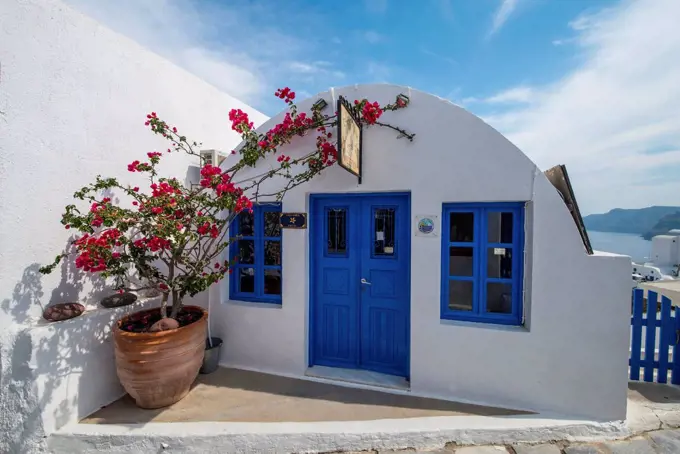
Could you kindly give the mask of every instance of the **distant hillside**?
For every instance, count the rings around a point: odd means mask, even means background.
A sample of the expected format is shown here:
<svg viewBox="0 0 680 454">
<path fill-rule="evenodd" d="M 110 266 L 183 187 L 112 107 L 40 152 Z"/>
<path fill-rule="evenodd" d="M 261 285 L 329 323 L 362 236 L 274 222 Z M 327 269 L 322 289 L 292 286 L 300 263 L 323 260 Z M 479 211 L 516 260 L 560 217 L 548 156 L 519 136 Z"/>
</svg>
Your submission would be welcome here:
<svg viewBox="0 0 680 454">
<path fill-rule="evenodd" d="M 680 229 L 680 211 L 669 214 L 661 218 L 653 228 L 643 233 L 643 237 L 649 241 L 653 236 L 661 234 L 666 234 L 672 229 Z"/>
<path fill-rule="evenodd" d="M 640 209 L 615 209 L 603 214 L 593 214 L 584 217 L 584 222 L 586 229 L 596 231 L 623 233 L 628 233 L 646 235 L 650 234 L 660 228 L 665 229 L 662 234 L 673 228 L 680 228 L 680 224 L 674 224 L 675 220 L 680 221 L 680 207 L 664 206 L 653 206 Z M 663 225 L 659 226 L 660 221 L 670 215 L 679 216 L 673 219 L 669 218 Z"/>
</svg>

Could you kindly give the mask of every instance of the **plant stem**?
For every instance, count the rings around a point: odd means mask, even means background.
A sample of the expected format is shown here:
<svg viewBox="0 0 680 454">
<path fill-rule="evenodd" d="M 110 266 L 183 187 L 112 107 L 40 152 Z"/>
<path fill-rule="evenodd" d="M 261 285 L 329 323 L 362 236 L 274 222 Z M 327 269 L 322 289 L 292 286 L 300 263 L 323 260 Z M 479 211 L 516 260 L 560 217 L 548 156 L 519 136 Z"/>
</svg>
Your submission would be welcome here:
<svg viewBox="0 0 680 454">
<path fill-rule="evenodd" d="M 162 296 L 160 313 L 161 311 L 161 318 L 166 318 L 167 316 L 167 308 L 168 292 L 163 292 Z"/>
<path fill-rule="evenodd" d="M 178 293 L 178 291 L 173 289 L 172 293 L 173 301 L 172 307 L 171 318 L 176 319 L 181 305 L 181 302 Z"/>
</svg>

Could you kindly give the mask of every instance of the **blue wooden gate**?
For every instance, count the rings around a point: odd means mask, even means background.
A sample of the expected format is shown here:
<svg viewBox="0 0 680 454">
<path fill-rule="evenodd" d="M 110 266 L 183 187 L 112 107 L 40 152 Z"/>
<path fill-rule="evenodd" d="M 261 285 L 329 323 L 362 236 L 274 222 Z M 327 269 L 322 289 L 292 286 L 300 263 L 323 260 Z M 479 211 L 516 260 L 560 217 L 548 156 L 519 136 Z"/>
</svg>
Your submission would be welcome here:
<svg viewBox="0 0 680 454">
<path fill-rule="evenodd" d="M 631 320 L 631 344 L 629 364 L 631 380 L 641 380 L 640 369 L 643 369 L 642 381 L 649 382 L 667 383 L 669 371 L 671 375 L 671 383 L 675 385 L 680 384 L 680 308 L 676 306 L 672 312 L 670 299 L 662 295 L 660 312 L 658 308 L 658 293 L 648 290 L 646 313 L 644 313 L 644 291 L 640 289 L 633 289 L 633 308 Z M 656 370 L 656 381 L 654 376 Z"/>
</svg>

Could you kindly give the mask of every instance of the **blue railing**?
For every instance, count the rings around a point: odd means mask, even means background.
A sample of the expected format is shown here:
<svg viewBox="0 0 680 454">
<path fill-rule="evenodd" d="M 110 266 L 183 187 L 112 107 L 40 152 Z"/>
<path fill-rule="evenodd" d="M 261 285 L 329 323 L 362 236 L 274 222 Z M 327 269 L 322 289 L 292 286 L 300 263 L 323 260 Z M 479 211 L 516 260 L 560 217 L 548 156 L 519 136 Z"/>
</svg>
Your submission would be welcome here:
<svg viewBox="0 0 680 454">
<path fill-rule="evenodd" d="M 631 344 L 629 364 L 631 380 L 640 380 L 640 369 L 643 369 L 642 381 L 649 382 L 667 383 L 670 371 L 672 384 L 680 384 L 680 331 L 680 308 L 676 307 L 672 310 L 671 300 L 662 295 L 660 311 L 658 301 L 658 293 L 648 290 L 646 313 L 644 313 L 644 291 L 640 289 L 633 289 L 633 310 L 631 320 Z"/>
</svg>

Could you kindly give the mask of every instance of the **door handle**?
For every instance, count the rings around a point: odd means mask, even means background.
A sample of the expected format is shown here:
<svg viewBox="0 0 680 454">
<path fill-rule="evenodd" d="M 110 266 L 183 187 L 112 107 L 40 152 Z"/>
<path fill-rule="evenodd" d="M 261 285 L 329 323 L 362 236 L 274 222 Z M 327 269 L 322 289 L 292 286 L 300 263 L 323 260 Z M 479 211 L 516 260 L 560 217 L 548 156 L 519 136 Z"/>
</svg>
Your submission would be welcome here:
<svg viewBox="0 0 680 454">
<path fill-rule="evenodd" d="M 361 284 L 368 285 L 373 285 L 365 279 L 366 278 L 361 278 Z"/>
</svg>

